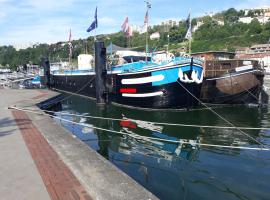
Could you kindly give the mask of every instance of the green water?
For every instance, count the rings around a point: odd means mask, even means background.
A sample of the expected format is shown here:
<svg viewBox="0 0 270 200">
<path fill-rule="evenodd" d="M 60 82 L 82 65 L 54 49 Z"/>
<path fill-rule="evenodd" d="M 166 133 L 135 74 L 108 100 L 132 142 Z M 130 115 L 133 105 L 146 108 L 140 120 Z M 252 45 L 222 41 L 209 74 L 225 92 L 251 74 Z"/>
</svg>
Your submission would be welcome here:
<svg viewBox="0 0 270 200">
<path fill-rule="evenodd" d="M 68 119 L 102 128 L 125 132 L 130 134 L 139 135 L 178 141 L 186 141 L 190 144 L 168 143 L 150 140 L 140 140 L 110 132 L 102 131 L 77 125 L 72 125 L 62 121 L 57 121 L 60 123 L 92 148 L 96 150 L 103 156 L 127 174 L 161 199 L 217 199 L 221 200 L 240 199 L 270 199 L 270 152 L 221 148 L 217 147 L 206 147 L 198 146 L 193 143 L 202 143 L 254 147 L 259 147 L 256 143 L 243 134 L 236 130 L 180 127 L 141 122 L 126 124 L 117 121 L 94 119 L 84 117 L 64 116 Z M 224 121 L 208 110 L 203 110 L 175 112 L 155 111 L 150 112 L 127 109 L 110 105 L 103 107 L 96 106 L 95 102 L 88 99 L 73 96 L 62 103 L 62 107 L 57 109 L 71 113 L 106 117 L 135 119 L 140 120 L 162 122 L 220 126 L 230 126 Z M 232 107 L 215 108 L 215 111 L 230 121 L 236 126 L 253 127 L 270 127 L 270 113 L 267 108 L 238 106 Z M 245 133 L 265 144 L 270 146 L 270 130 L 245 130 Z"/>
</svg>

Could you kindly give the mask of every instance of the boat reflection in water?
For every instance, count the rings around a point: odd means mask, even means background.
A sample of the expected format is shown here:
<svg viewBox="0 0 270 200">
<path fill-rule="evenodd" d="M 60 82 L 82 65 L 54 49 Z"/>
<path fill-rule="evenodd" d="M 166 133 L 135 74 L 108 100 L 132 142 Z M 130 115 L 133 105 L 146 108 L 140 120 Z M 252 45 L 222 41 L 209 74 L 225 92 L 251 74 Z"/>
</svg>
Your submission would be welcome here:
<svg viewBox="0 0 270 200">
<path fill-rule="evenodd" d="M 270 187 L 267 181 L 270 177 L 269 169 L 270 165 L 270 158 L 268 152 L 251 152 L 246 150 L 199 146 L 198 143 L 258 147 L 255 143 L 251 141 L 237 130 L 229 129 L 213 129 L 173 126 L 155 124 L 148 121 L 168 122 L 178 124 L 196 124 L 218 126 L 228 126 L 225 122 L 208 110 L 202 110 L 186 112 L 155 112 L 137 111 L 113 106 L 97 107 L 94 102 L 73 96 L 62 104 L 62 111 L 82 115 L 82 117 L 61 115 L 70 120 L 83 123 L 88 126 L 71 125 L 62 121 L 61 123 L 75 135 L 110 161 L 120 169 L 161 199 L 212 199 L 217 196 L 221 199 L 261 199 L 267 199 Z M 215 109 L 218 113 L 238 126 L 259 127 L 269 127 L 269 114 L 267 109 L 249 108 L 241 106 Z M 246 130 L 245 133 L 265 143 L 270 144 L 269 131 L 253 130 Z M 121 119 L 119 121 L 105 120 L 88 118 L 87 115 Z M 125 133 L 124 135 L 95 129 L 91 126 L 99 127 Z M 155 138 L 178 141 L 178 143 L 158 141 L 151 138 Z M 143 140 L 141 136 L 146 136 Z"/>
</svg>

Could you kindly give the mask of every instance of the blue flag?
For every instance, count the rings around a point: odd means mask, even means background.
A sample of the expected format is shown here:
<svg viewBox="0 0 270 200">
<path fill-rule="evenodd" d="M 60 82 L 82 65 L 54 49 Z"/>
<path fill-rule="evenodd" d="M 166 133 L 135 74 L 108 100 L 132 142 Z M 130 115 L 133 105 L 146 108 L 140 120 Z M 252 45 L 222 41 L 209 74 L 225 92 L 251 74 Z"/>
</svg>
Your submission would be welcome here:
<svg viewBox="0 0 270 200">
<path fill-rule="evenodd" d="M 95 12 L 94 20 L 91 24 L 89 28 L 88 27 L 87 32 L 89 32 L 97 28 L 98 27 L 97 14 L 97 6 Z"/>
</svg>

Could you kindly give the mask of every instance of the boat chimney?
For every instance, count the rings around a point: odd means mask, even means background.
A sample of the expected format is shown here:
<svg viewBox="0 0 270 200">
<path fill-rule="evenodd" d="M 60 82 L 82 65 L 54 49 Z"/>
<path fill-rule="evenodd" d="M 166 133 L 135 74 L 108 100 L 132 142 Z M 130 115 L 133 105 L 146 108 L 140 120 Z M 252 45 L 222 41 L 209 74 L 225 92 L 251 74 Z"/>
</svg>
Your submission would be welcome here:
<svg viewBox="0 0 270 200">
<path fill-rule="evenodd" d="M 104 42 L 98 41 L 96 41 L 95 44 L 95 74 L 96 94 L 96 98 L 97 104 L 105 104 L 107 98 L 106 97 L 106 88 L 105 84 L 106 80 L 106 49 L 104 45 Z"/>
<path fill-rule="evenodd" d="M 44 71 L 44 85 L 48 88 L 50 88 L 51 84 L 50 83 L 50 65 L 49 61 L 47 57 L 43 57 L 41 61 L 41 66 L 43 67 Z"/>
</svg>

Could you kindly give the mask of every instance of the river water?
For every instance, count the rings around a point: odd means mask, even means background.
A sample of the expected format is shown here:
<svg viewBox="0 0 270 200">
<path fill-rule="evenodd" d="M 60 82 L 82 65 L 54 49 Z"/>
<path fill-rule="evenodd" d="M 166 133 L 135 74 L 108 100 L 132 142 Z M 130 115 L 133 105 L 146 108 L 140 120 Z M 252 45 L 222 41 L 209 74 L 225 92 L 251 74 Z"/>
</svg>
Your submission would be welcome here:
<svg viewBox="0 0 270 200">
<path fill-rule="evenodd" d="M 112 105 L 108 105 L 104 107 L 96 106 L 95 101 L 72 95 L 54 110 L 59 111 L 55 115 L 74 121 L 93 126 L 132 134 L 134 137 L 95 129 L 78 125 L 74 125 L 58 120 L 57 121 L 92 148 L 98 152 L 116 166 L 161 199 L 186 199 L 190 200 L 217 199 L 221 200 L 240 199 L 250 199 L 255 200 L 270 199 L 270 151 L 263 151 L 245 150 L 216 147 L 198 146 L 197 143 L 221 145 L 229 145 L 251 147 L 259 147 L 256 143 L 246 136 L 246 134 L 265 144 L 270 146 L 270 130 L 245 130 L 243 134 L 239 130 L 184 127 L 155 124 L 150 122 L 155 122 L 220 126 L 229 126 L 226 122 L 207 109 L 174 112 L 168 111 L 142 111 L 123 108 Z M 217 107 L 213 110 L 237 126 L 248 127 L 270 127 L 270 113 L 268 108 L 264 108 L 241 106 L 232 106 L 230 107 Z M 164 142 L 147 139 L 142 140 L 135 137 L 138 135 L 179 141 L 179 143 Z M 124 121 L 117 121 L 87 118 L 88 115 L 122 119 Z M 60 115 L 60 111 L 83 116 L 81 117 Z M 130 120 L 135 119 L 140 121 Z"/>
</svg>

